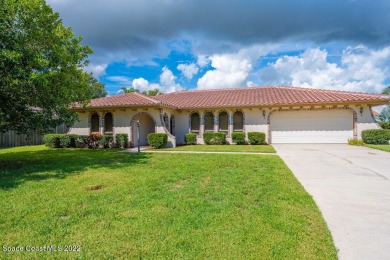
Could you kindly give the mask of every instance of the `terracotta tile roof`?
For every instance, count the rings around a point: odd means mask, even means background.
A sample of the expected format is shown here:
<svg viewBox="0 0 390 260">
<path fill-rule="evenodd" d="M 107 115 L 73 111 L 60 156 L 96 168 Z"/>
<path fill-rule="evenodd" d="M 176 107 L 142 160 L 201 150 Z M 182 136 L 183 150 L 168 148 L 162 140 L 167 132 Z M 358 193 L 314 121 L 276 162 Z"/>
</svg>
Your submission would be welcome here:
<svg viewBox="0 0 390 260">
<path fill-rule="evenodd" d="M 112 96 L 94 99 L 93 99 L 87 107 L 117 107 L 136 106 L 140 106 L 159 105 L 161 102 L 154 99 L 145 95 L 135 92 L 131 92 L 133 93 L 129 93 Z M 77 104 L 76 103 L 76 107 L 81 107 L 81 105 Z"/>
<path fill-rule="evenodd" d="M 286 105 L 311 104 L 314 103 L 335 103 L 358 102 L 385 102 L 390 100 L 390 95 L 371 94 L 367 93 L 330 90 L 313 89 L 293 87 L 248 87 L 246 88 L 223 89 L 207 90 L 199 90 L 175 92 L 161 95 L 154 98 L 166 104 L 179 108 L 198 108 L 221 107 L 259 106 Z"/>
<path fill-rule="evenodd" d="M 330 90 L 313 89 L 294 87 L 249 87 L 245 88 L 224 89 L 204 90 L 198 90 L 174 92 L 153 97 L 150 97 L 136 92 L 107 97 L 92 100 L 88 107 L 123 107 L 140 106 L 163 105 L 180 109 L 202 108 L 225 107 L 262 106 L 274 106 L 287 105 L 337 103 L 363 102 L 367 103 L 374 102 L 380 102 L 384 104 L 390 100 L 390 95 L 373 94 L 358 92 L 354 92 Z"/>
</svg>

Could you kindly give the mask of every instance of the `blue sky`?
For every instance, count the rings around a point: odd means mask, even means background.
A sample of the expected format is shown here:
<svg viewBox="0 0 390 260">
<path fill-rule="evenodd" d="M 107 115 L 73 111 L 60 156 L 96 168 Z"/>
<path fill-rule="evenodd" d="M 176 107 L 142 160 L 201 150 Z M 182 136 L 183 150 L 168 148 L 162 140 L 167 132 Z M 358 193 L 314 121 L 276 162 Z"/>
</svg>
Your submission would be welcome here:
<svg viewBox="0 0 390 260">
<path fill-rule="evenodd" d="M 290 85 L 300 87 L 333 89 L 379 93 L 386 86 L 390 84 L 390 2 L 385 0 L 372 1 L 364 0 L 326 0 L 308 1 L 304 0 L 288 1 L 276 0 L 272 1 L 258 0 L 237 1 L 231 0 L 198 1 L 192 0 L 130 0 L 104 1 L 48 0 L 48 4 L 59 13 L 65 26 L 71 26 L 76 35 L 81 35 L 84 43 L 90 45 L 95 52 L 90 57 L 90 65 L 85 69 L 92 72 L 105 86 L 110 95 L 119 94 L 122 87 L 135 87 L 142 91 L 157 88 L 164 92 L 168 92 L 191 89 L 207 89 L 272 85 Z"/>
</svg>

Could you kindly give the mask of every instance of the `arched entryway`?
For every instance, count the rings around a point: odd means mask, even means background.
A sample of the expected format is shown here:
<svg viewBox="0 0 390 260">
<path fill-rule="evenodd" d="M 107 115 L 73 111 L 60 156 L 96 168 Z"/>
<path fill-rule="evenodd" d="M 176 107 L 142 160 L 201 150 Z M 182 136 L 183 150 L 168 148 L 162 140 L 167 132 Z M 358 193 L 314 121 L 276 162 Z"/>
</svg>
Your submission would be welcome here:
<svg viewBox="0 0 390 260">
<path fill-rule="evenodd" d="M 137 121 L 141 122 L 140 123 L 140 146 L 144 146 L 148 145 L 147 136 L 151 133 L 155 133 L 156 124 L 152 116 L 149 114 L 145 112 L 140 112 L 133 117 L 131 121 L 131 144 L 134 146 L 138 145 L 137 144 L 138 136 L 137 125 Z"/>
</svg>

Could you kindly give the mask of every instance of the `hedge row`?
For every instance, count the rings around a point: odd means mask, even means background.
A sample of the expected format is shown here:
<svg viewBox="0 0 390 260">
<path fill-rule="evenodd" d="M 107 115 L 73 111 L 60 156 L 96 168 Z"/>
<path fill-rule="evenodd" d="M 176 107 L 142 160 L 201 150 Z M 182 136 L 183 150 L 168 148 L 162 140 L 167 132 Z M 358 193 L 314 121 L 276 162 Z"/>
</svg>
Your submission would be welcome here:
<svg viewBox="0 0 390 260">
<path fill-rule="evenodd" d="M 250 144 L 253 145 L 261 145 L 266 144 L 265 139 L 265 133 L 261 132 L 248 132 L 248 139 Z"/>
<path fill-rule="evenodd" d="M 128 138 L 127 134 L 118 134 L 114 137 L 117 141 L 115 144 L 113 136 L 104 135 L 96 134 L 92 134 L 88 136 L 86 135 L 64 134 L 46 134 L 43 139 L 46 146 L 53 148 L 71 148 L 69 147 L 78 148 L 112 148 L 117 147 L 126 148 L 128 145 Z"/>
<path fill-rule="evenodd" d="M 197 142 L 197 134 L 191 133 L 187 133 L 189 134 L 185 134 L 185 141 L 187 145 L 195 145 Z"/>
<path fill-rule="evenodd" d="M 233 132 L 232 135 L 232 142 L 238 145 L 246 144 L 245 143 L 245 133 L 243 132 Z"/>
<path fill-rule="evenodd" d="M 226 133 L 224 132 L 207 132 L 203 134 L 204 143 L 207 144 L 226 144 Z M 261 132 L 248 132 L 248 140 L 249 144 L 254 145 L 266 144 L 265 139 L 265 133 Z M 233 132 L 232 135 L 232 142 L 236 144 L 241 145 L 246 143 L 245 138 L 245 132 Z M 193 133 L 189 133 L 185 135 L 185 141 L 187 145 L 192 145 L 196 144 L 197 135 Z"/>
<path fill-rule="evenodd" d="M 167 143 L 168 139 L 168 135 L 163 133 L 149 133 L 147 137 L 149 145 L 153 147 L 154 148 L 159 149 L 165 147 L 165 146 Z"/>
<path fill-rule="evenodd" d="M 127 148 L 128 146 L 128 135 L 126 134 L 116 134 L 115 137 L 117 147 L 122 148 Z"/>
<path fill-rule="evenodd" d="M 371 130 L 366 130 L 362 131 L 362 139 L 364 143 L 369 144 L 389 144 L 390 136 L 390 130 L 388 129 L 369 129 Z"/>
<path fill-rule="evenodd" d="M 222 132 L 205 132 L 203 135 L 203 137 L 205 144 L 212 145 L 217 145 L 226 144 L 226 133 Z"/>
<path fill-rule="evenodd" d="M 384 129 L 390 129 L 390 121 L 388 122 L 379 122 L 379 125 Z"/>
</svg>

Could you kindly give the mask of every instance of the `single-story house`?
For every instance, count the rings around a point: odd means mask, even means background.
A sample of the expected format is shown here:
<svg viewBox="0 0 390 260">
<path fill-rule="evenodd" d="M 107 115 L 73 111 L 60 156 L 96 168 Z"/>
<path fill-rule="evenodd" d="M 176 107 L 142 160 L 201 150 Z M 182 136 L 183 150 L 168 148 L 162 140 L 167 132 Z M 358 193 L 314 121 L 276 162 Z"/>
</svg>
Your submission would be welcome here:
<svg viewBox="0 0 390 260">
<path fill-rule="evenodd" d="M 151 97 L 136 92 L 94 99 L 85 107 L 76 105 L 70 109 L 79 113 L 79 119 L 70 129 L 70 133 L 84 135 L 96 132 L 106 135 L 113 135 L 126 132 L 132 145 L 136 144 L 137 136 L 137 121 L 140 121 L 140 135 L 141 145 L 147 145 L 147 134 L 155 133 L 168 133 L 168 146 L 174 146 L 185 143 L 184 135 L 188 133 L 197 133 L 197 143 L 203 144 L 202 133 L 219 131 L 227 133 L 227 141 L 231 143 L 231 134 L 236 131 L 251 132 L 265 132 L 268 143 L 347 143 L 349 139 L 361 139 L 361 132 L 366 129 L 372 129 L 379 128 L 373 116 L 372 106 L 387 104 L 390 100 L 390 95 L 293 87 L 276 87 L 254 87 L 227 89 L 181 91 Z"/>
</svg>

